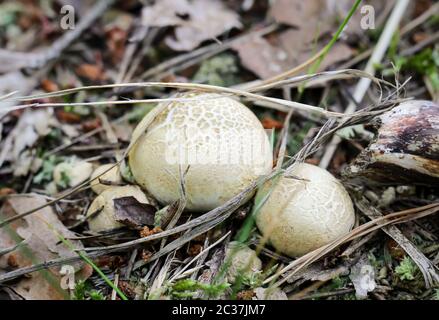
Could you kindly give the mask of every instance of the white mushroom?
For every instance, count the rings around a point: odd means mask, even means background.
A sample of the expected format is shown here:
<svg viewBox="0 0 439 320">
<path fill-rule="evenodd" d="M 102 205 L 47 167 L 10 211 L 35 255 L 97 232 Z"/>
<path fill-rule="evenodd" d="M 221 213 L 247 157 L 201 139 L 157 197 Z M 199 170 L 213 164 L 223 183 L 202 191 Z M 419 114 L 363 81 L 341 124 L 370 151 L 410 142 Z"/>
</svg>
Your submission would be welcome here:
<svg viewBox="0 0 439 320">
<path fill-rule="evenodd" d="M 111 187 L 111 185 L 99 183 L 103 181 L 115 184 L 118 184 L 122 182 L 122 178 L 120 174 L 119 166 L 114 166 L 114 164 L 105 164 L 96 168 L 93 172 L 91 176 L 92 181 L 91 184 L 91 188 L 95 193 L 100 194 L 105 190 Z M 93 180 L 94 179 L 99 176 L 99 179 Z M 113 165 L 114 167 L 110 169 Z M 108 171 L 105 173 L 103 172 Z"/>
<path fill-rule="evenodd" d="M 190 166 L 185 179 L 187 202 L 186 209 L 194 211 L 206 211 L 218 207 L 247 187 L 260 175 L 269 173 L 272 165 L 272 152 L 268 137 L 257 117 L 245 106 L 231 98 L 215 94 L 203 94 L 189 93 L 178 98 L 193 99 L 159 105 L 144 117 L 133 133 L 132 141 L 138 140 L 129 154 L 129 164 L 135 180 L 163 204 L 170 204 L 180 198 L 179 187 L 180 172 Z"/>
<path fill-rule="evenodd" d="M 70 187 L 76 186 L 83 182 L 89 178 L 93 170 L 93 165 L 86 161 L 73 158 L 68 161 L 60 163 L 56 165 L 53 171 L 53 179 L 57 186 L 65 187 L 71 186 Z"/>
<path fill-rule="evenodd" d="M 124 225 L 116 221 L 114 217 L 115 215 L 115 209 L 113 200 L 119 198 L 132 196 L 138 201 L 142 203 L 149 203 L 145 195 L 139 187 L 135 186 L 113 186 L 108 188 L 96 197 L 88 209 L 87 216 L 94 215 L 88 219 L 89 229 L 96 232 L 118 228 L 124 226 Z"/>
<path fill-rule="evenodd" d="M 276 185 L 272 188 L 272 182 L 266 184 L 258 193 L 255 200 L 258 201 L 272 189 L 269 197 L 256 216 L 256 223 L 264 238 L 268 239 L 275 249 L 291 257 L 300 256 L 328 243 L 349 232 L 354 223 L 355 217 L 353 205 L 348 193 L 339 181 L 331 175 L 328 171 L 313 165 L 302 163 L 294 166 L 288 174 L 292 177 L 285 176 L 281 177 Z"/>
<path fill-rule="evenodd" d="M 246 246 L 239 243 L 235 241 L 229 242 L 226 252 L 226 256 L 225 261 L 231 263 L 228 267 L 226 275 L 228 282 L 233 283 L 237 280 L 238 275 L 240 275 L 244 278 L 250 278 L 257 273 L 261 271 L 262 266 L 262 262 L 257 256 L 255 251 Z"/>
</svg>

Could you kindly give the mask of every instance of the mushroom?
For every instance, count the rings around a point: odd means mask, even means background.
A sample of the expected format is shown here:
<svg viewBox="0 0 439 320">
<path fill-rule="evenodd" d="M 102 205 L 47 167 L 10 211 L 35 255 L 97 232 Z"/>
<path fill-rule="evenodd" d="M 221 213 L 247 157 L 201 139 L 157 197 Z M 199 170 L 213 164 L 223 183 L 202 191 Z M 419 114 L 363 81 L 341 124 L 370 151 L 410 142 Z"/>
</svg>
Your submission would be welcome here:
<svg viewBox="0 0 439 320">
<path fill-rule="evenodd" d="M 78 185 L 83 182 L 89 178 L 93 170 L 93 165 L 86 161 L 74 158 L 67 161 L 59 163 L 60 164 L 56 165 L 53 171 L 53 179 L 56 185 L 64 188 L 68 187 L 73 187 Z"/>
<path fill-rule="evenodd" d="M 118 184 L 122 183 L 122 178 L 120 174 L 119 166 L 114 166 L 114 164 L 105 164 L 100 166 L 95 169 L 91 176 L 92 181 L 90 184 L 91 188 L 95 193 L 100 194 L 105 190 L 111 187 L 111 185 L 100 183 L 102 181 L 108 182 L 114 184 Z M 98 177 L 99 177 L 97 180 L 92 180 Z"/>
<path fill-rule="evenodd" d="M 272 166 L 272 153 L 267 134 L 256 116 L 245 106 L 234 99 L 216 94 L 187 93 L 179 97 L 186 100 L 159 105 L 144 117 L 132 134 L 132 143 L 136 140 L 129 154 L 129 163 L 134 179 L 163 205 L 171 204 L 180 198 L 179 183 L 181 172 L 189 168 L 185 177 L 186 196 L 187 200 L 186 209 L 193 211 L 206 211 L 218 207 L 246 188 L 261 175 L 268 174 Z"/>
<path fill-rule="evenodd" d="M 135 186 L 111 186 L 105 190 L 95 198 L 88 209 L 87 214 L 89 218 L 88 224 L 91 231 L 98 232 L 118 228 L 125 226 L 115 220 L 115 209 L 113 201 L 115 199 L 125 197 L 133 197 L 138 201 L 142 203 L 149 203 L 145 195 L 139 187 Z"/>
<path fill-rule="evenodd" d="M 246 246 L 239 243 L 240 242 L 233 241 L 229 243 L 226 252 L 226 256 L 225 261 L 231 263 L 228 267 L 226 275 L 228 282 L 233 283 L 237 280 L 238 275 L 240 275 L 244 278 L 250 278 L 256 273 L 261 271 L 262 266 L 262 262 L 257 256 L 255 251 Z"/>
<path fill-rule="evenodd" d="M 411 100 L 403 103 L 375 118 L 372 124 L 377 132 L 376 138 L 342 173 L 345 177 L 354 181 L 366 182 L 370 184 L 380 184 L 384 185 L 399 184 L 435 185 L 439 184 L 439 106 L 433 102 L 424 100 Z"/>
<path fill-rule="evenodd" d="M 332 241 L 349 232 L 353 226 L 355 217 L 353 204 L 347 192 L 340 182 L 327 171 L 316 166 L 304 163 L 298 163 L 293 166 L 287 175 L 281 177 L 273 187 L 273 181 L 267 182 L 258 192 L 255 201 L 260 201 L 261 197 L 265 197 L 270 192 L 267 200 L 256 215 L 256 222 L 258 227 L 265 239 L 269 240 L 273 247 L 282 253 L 292 257 L 301 256 Z"/>
</svg>

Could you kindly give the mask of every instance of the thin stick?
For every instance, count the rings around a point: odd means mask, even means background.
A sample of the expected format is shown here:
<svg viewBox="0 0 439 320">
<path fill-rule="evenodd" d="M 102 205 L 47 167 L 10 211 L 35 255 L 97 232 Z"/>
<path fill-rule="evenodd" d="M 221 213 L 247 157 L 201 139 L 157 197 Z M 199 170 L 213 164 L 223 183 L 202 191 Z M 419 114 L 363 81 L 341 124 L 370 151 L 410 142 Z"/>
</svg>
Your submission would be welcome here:
<svg viewBox="0 0 439 320">
<path fill-rule="evenodd" d="M 396 3 L 391 15 L 377 44 L 366 66 L 365 71 L 373 76 L 375 73 L 375 65 L 380 63 L 390 44 L 393 35 L 396 30 L 403 15 L 409 3 L 409 0 L 398 0 Z M 335 134 L 325 151 L 319 165 L 322 168 L 327 168 L 339 144 L 343 140 Z M 353 95 L 354 100 L 360 104 L 371 83 L 370 78 L 361 78 L 358 84 Z M 346 109 L 345 113 L 349 114 L 356 111 L 356 104 L 352 101 Z"/>
</svg>

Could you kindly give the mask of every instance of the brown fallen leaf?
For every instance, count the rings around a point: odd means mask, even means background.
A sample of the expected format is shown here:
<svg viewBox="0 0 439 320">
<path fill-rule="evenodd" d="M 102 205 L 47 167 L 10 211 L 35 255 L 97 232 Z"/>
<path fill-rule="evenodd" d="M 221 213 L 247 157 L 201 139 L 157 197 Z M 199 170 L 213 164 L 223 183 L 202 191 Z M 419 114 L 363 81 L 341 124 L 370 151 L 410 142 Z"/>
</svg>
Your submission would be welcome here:
<svg viewBox="0 0 439 320">
<path fill-rule="evenodd" d="M 46 207 L 15 222 L 10 225 L 0 229 L 0 243 L 2 248 L 12 246 L 18 243 L 23 242 L 16 249 L 0 257 L 0 275 L 13 269 L 25 267 L 53 259 L 76 256 L 77 255 L 63 244 L 55 233 L 47 226 L 46 221 L 60 234 L 66 238 L 76 235 L 64 226 L 50 207 Z M 61 288 L 61 268 L 56 267 L 33 273 L 10 286 L 16 293 L 29 300 L 38 299 L 52 299 L 57 300 L 70 298 L 68 292 Z M 41 196 L 33 195 L 14 197 L 9 199 L 2 208 L 0 219 L 4 219 L 27 211 L 46 203 L 46 199 Z M 92 269 L 80 262 L 72 265 L 76 273 L 76 279 L 81 278 L 86 279 L 91 275 Z M 84 245 L 79 241 L 70 241 L 76 249 L 82 249 Z"/>
<path fill-rule="evenodd" d="M 56 83 L 49 79 L 46 78 L 41 81 L 41 86 L 43 90 L 47 92 L 51 92 L 58 91 L 59 89 L 58 85 Z"/>
<path fill-rule="evenodd" d="M 0 274 L 4 273 L 13 269 L 25 267 L 35 264 L 61 257 L 71 257 L 77 255 L 62 243 L 56 234 L 47 226 L 46 221 L 60 234 L 67 238 L 75 235 L 63 225 L 50 207 L 46 207 L 13 223 L 6 227 L 0 229 L 0 247 L 5 248 L 25 240 L 18 248 L 0 257 Z M 10 286 L 16 293 L 30 300 L 39 299 L 43 300 L 52 299 L 69 299 L 69 293 L 60 286 L 62 276 L 59 268 L 52 268 L 33 273 Z M 42 196 L 31 195 L 10 198 L 2 208 L 1 220 L 27 211 L 44 204 L 46 200 Z M 77 272 L 75 278 L 88 278 L 93 271 L 88 266 L 84 267 L 83 263 L 71 264 Z M 83 249 L 81 241 L 70 241 L 76 249 Z"/>
<path fill-rule="evenodd" d="M 110 52 L 113 63 L 116 64 L 121 61 L 125 51 L 125 45 L 128 35 L 127 31 L 116 26 L 106 31 L 106 40 L 107 46 Z"/>
<path fill-rule="evenodd" d="M 298 28 L 302 30 L 306 30 L 307 35 L 304 39 L 311 40 L 317 36 L 330 31 L 335 31 L 346 16 L 353 5 L 354 1 L 350 0 L 339 0 L 335 1 L 321 0 L 309 0 L 305 1 L 299 0 L 274 0 L 267 15 L 277 22 Z M 345 28 L 344 32 L 348 35 L 358 34 L 364 32 L 360 24 L 362 17 L 361 10 L 357 9 Z M 377 18 L 384 10 L 387 1 L 373 0 L 363 0 L 361 6 L 370 5 L 374 8 Z"/>
<path fill-rule="evenodd" d="M 147 225 L 151 226 L 154 225 L 154 219 L 156 210 L 155 207 L 149 204 L 139 202 L 138 200 L 131 196 L 125 197 L 117 198 L 113 200 L 114 204 L 115 212 L 115 220 L 128 226 L 133 228 L 140 227 Z"/>
<path fill-rule="evenodd" d="M 276 120 L 268 116 L 266 117 L 264 117 L 261 122 L 265 130 L 266 129 L 282 129 L 284 125 L 283 126 L 283 122 Z"/>
<path fill-rule="evenodd" d="M 59 109 L 58 108 L 55 112 L 58 119 L 62 122 L 66 123 L 73 124 L 81 122 L 81 116 L 75 113 L 66 111 Z"/>
<path fill-rule="evenodd" d="M 82 129 L 86 132 L 88 132 L 98 128 L 101 127 L 102 123 L 100 118 L 96 117 L 96 118 L 84 121 L 83 123 L 82 121 Z"/>
<path fill-rule="evenodd" d="M 294 67 L 305 61 L 315 54 L 324 44 L 319 44 L 316 49 L 312 39 L 304 40 L 305 36 L 302 31 L 290 29 L 280 34 L 277 45 L 270 44 L 265 38 L 259 37 L 253 37 L 237 43 L 231 47 L 237 51 L 243 66 L 254 73 L 259 77 L 263 79 L 271 77 Z M 337 42 L 331 49 L 322 62 L 318 71 L 324 70 L 331 65 L 347 59 L 352 56 L 352 52 L 351 48 L 342 42 Z"/>
<path fill-rule="evenodd" d="M 102 66 L 94 64 L 90 64 L 84 63 L 77 67 L 76 70 L 77 75 L 88 79 L 92 81 L 97 81 L 104 80 L 106 77 L 104 73 L 105 72 L 102 67 Z"/>
<path fill-rule="evenodd" d="M 333 22 L 333 18 L 330 11 L 328 15 L 328 1 L 324 0 L 310 0 L 306 1 L 296 0 L 277 0 L 273 1 L 268 14 L 271 17 L 277 22 L 297 27 L 301 29 L 307 29 L 309 37 L 318 30 L 323 33 L 329 30 Z"/>
<path fill-rule="evenodd" d="M 233 28 L 241 28 L 242 26 L 239 20 L 239 16 L 233 11 L 225 7 L 220 1 L 216 0 L 207 1 L 203 0 L 195 0 L 191 1 L 183 0 L 164 0 L 156 2 L 153 6 L 145 6 L 142 12 L 142 23 L 146 26 L 153 26 L 157 27 L 170 26 L 176 26 L 175 31 L 175 37 L 168 36 L 165 40 L 166 44 L 171 48 L 178 51 L 188 51 L 195 48 L 204 41 L 213 39 L 223 33 Z"/>
</svg>

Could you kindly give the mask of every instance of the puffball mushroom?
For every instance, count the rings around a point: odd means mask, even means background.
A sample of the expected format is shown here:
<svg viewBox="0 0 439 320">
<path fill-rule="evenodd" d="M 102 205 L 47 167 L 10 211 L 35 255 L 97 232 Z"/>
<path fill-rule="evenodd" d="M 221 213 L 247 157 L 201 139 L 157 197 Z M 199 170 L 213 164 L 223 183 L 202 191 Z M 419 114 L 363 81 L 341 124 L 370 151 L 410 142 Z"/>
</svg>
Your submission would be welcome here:
<svg viewBox="0 0 439 320">
<path fill-rule="evenodd" d="M 92 190 L 96 193 L 99 194 L 105 190 L 111 187 L 111 185 L 103 184 L 98 180 L 104 181 L 115 184 L 118 184 L 122 182 L 122 178 L 120 174 L 119 166 L 112 164 L 105 164 L 96 168 L 93 172 L 91 176 L 92 181 L 90 185 Z M 99 179 L 93 180 L 94 179 L 99 176 Z"/>
<path fill-rule="evenodd" d="M 230 283 L 234 283 L 239 275 L 241 275 L 245 278 L 249 278 L 253 275 L 261 270 L 262 266 L 262 262 L 257 256 L 255 251 L 246 246 L 239 243 L 240 242 L 233 241 L 229 243 L 229 244 L 226 250 L 225 261 L 230 263 L 230 264 L 227 270 L 227 279 Z"/>
<path fill-rule="evenodd" d="M 303 255 L 328 243 L 349 232 L 353 226 L 355 217 L 353 204 L 348 193 L 339 181 L 327 171 L 316 166 L 304 163 L 299 163 L 294 165 L 287 175 L 279 178 L 277 184 L 273 186 L 273 181 L 268 182 L 259 190 L 255 201 L 260 201 L 261 197 L 265 197 L 271 189 L 271 193 L 256 216 L 256 223 L 264 238 L 268 239 L 274 248 L 288 256 L 295 257 Z"/>
<path fill-rule="evenodd" d="M 119 198 L 132 196 L 138 201 L 142 203 L 149 203 L 145 195 L 139 187 L 135 186 L 111 186 L 98 195 L 91 204 L 87 212 L 87 216 L 94 216 L 89 218 L 88 222 L 90 230 L 96 232 L 123 227 L 124 225 L 115 220 L 115 209 L 113 200 Z"/>
<path fill-rule="evenodd" d="M 78 159 L 70 159 L 69 161 L 58 163 L 60 164 L 56 165 L 53 171 L 53 179 L 56 185 L 64 187 L 68 186 L 73 187 L 78 185 L 83 182 L 89 178 L 93 170 L 93 165 L 86 161 Z"/>
<path fill-rule="evenodd" d="M 143 118 L 133 133 L 132 142 L 137 140 L 129 154 L 129 164 L 135 180 L 162 204 L 170 204 L 180 198 L 179 187 L 180 173 L 190 166 L 185 178 L 186 196 L 187 200 L 186 209 L 193 211 L 207 211 L 220 206 L 247 187 L 261 175 L 268 174 L 272 166 L 272 153 L 267 134 L 256 116 L 245 106 L 234 99 L 217 94 L 186 93 L 177 98 L 187 100 L 160 104 Z"/>
<path fill-rule="evenodd" d="M 347 178 L 372 184 L 398 184 L 437 185 L 439 181 L 439 106 L 434 102 L 423 100 L 411 100 L 400 104 L 392 109 L 375 118 L 371 123 L 377 132 L 375 140 L 343 171 L 343 175 Z"/>
</svg>

